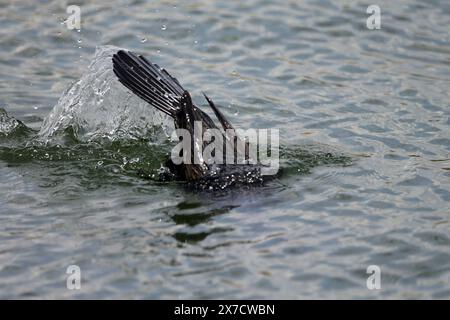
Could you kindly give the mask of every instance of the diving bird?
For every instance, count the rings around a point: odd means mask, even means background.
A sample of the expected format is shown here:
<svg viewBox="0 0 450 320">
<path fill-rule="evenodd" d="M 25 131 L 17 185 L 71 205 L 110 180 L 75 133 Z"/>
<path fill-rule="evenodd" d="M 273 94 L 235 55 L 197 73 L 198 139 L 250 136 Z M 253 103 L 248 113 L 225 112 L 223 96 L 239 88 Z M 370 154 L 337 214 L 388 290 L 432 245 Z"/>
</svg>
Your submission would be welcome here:
<svg viewBox="0 0 450 320">
<path fill-rule="evenodd" d="M 201 189 L 222 189 L 235 184 L 259 184 L 263 182 L 263 177 L 260 172 L 261 164 L 211 164 L 203 158 L 202 153 L 207 144 L 194 135 L 194 122 L 201 122 L 202 133 L 209 129 L 217 129 L 222 131 L 223 145 L 217 148 L 233 148 L 235 156 L 237 152 L 236 144 L 239 138 L 235 136 L 231 138 L 224 133 L 228 130 L 234 130 L 233 126 L 209 97 L 203 94 L 208 104 L 213 111 L 220 124 L 220 129 L 213 121 L 210 116 L 193 103 L 189 92 L 182 87 L 178 80 L 170 75 L 166 70 L 151 62 L 141 55 L 125 50 L 120 50 L 112 56 L 113 70 L 118 79 L 123 85 L 150 105 L 174 119 L 175 128 L 189 130 L 191 139 L 191 158 L 197 157 L 200 161 L 175 165 L 170 159 L 167 164 L 170 169 L 180 180 L 184 180 Z M 244 144 L 246 160 L 249 156 L 248 144 Z"/>
</svg>

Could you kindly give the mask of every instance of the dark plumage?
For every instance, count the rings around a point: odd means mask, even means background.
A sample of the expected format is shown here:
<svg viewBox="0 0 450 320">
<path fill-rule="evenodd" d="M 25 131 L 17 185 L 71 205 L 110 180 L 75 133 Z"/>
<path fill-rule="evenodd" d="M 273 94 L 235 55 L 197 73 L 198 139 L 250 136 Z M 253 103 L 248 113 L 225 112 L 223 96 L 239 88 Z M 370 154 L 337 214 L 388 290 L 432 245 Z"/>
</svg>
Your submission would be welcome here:
<svg viewBox="0 0 450 320">
<path fill-rule="evenodd" d="M 187 129 L 191 134 L 191 155 L 201 154 L 205 145 L 200 145 L 194 141 L 194 121 L 201 121 L 203 132 L 209 129 L 219 129 L 209 115 L 193 104 L 190 94 L 180 84 L 177 79 L 173 77 L 164 69 L 144 58 L 129 51 L 119 50 L 113 57 L 113 69 L 120 82 L 135 94 L 157 109 L 173 118 L 176 129 Z M 242 183 L 246 176 L 252 176 L 247 182 L 252 183 L 262 180 L 261 176 L 253 174 L 258 171 L 258 166 L 228 164 L 224 165 L 208 165 L 204 161 L 198 164 L 183 164 L 175 166 L 172 162 L 169 166 L 173 172 L 183 180 L 196 183 L 201 188 L 208 188 L 209 184 L 214 184 L 214 189 L 217 187 L 222 188 L 234 183 Z M 228 129 L 235 129 L 215 105 L 211 99 L 204 95 L 209 105 L 220 122 L 222 132 Z M 228 145 L 234 149 L 234 143 L 223 134 L 224 148 Z"/>
</svg>

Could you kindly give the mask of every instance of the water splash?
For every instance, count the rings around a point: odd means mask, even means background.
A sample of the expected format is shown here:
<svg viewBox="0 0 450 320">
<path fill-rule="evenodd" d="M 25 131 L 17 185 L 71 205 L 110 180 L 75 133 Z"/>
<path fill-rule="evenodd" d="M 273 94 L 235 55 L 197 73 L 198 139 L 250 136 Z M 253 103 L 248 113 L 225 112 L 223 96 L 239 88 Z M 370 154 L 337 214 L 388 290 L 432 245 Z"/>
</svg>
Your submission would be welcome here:
<svg viewBox="0 0 450 320">
<path fill-rule="evenodd" d="M 22 122 L 8 115 L 6 111 L 2 108 L 0 108 L 0 140 L 3 145 L 5 141 L 15 141 L 26 138 L 32 133 L 34 133 L 34 130 L 30 129 Z"/>
<path fill-rule="evenodd" d="M 0 108 L 0 134 L 6 136 L 10 135 L 13 132 L 21 125 L 20 121 L 17 120 L 9 116 L 6 111 L 2 108 Z"/>
<path fill-rule="evenodd" d="M 54 108 L 44 121 L 43 125 L 37 136 L 38 141 L 49 143 L 60 143 L 69 129 L 72 133 L 75 139 L 83 142 L 101 139 L 139 139 L 146 138 L 156 142 L 166 138 L 171 130 L 172 123 L 168 117 L 150 106 L 145 102 L 128 92 L 117 79 L 112 70 L 112 55 L 121 48 L 113 46 L 97 47 L 94 58 L 85 74 L 65 91 Z"/>
</svg>

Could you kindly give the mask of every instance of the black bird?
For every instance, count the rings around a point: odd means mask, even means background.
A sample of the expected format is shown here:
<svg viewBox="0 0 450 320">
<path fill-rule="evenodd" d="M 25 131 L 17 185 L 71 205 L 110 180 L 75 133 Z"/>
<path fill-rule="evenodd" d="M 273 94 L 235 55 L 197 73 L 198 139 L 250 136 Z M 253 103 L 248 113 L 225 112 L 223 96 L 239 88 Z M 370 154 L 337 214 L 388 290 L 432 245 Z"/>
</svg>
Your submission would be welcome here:
<svg viewBox="0 0 450 320">
<path fill-rule="evenodd" d="M 182 87 L 176 78 L 172 77 L 166 70 L 149 61 L 144 57 L 125 50 L 119 50 L 113 57 L 113 70 L 121 83 L 135 94 L 157 109 L 173 118 L 176 129 L 187 129 L 191 134 L 191 155 L 197 154 L 202 161 L 196 163 L 175 165 L 169 159 L 168 166 L 175 175 L 200 189 L 223 189 L 234 184 L 260 184 L 264 181 L 260 172 L 261 165 L 227 164 L 207 164 L 201 157 L 205 143 L 199 145 L 198 141 L 194 141 L 194 121 L 201 121 L 203 133 L 208 129 L 219 129 L 209 115 L 193 104 L 190 93 Z M 211 99 L 204 94 L 206 100 L 218 119 L 222 128 L 224 148 L 232 147 L 236 156 L 236 143 L 239 138 L 230 139 L 223 133 L 228 129 L 234 130 L 232 125 L 215 105 Z M 245 156 L 248 160 L 248 147 L 246 143 Z"/>
</svg>

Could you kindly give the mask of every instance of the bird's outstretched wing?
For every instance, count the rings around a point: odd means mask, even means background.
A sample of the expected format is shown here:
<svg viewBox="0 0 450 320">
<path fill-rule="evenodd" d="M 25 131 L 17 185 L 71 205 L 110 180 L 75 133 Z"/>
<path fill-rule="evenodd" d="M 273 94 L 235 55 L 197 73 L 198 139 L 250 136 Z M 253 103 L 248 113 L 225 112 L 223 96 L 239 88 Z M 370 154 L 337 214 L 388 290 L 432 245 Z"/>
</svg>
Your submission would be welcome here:
<svg viewBox="0 0 450 320">
<path fill-rule="evenodd" d="M 113 70 L 120 82 L 134 93 L 154 107 L 170 116 L 174 117 L 179 105 L 182 96 L 185 91 L 176 78 L 172 77 L 165 69 L 161 68 L 156 64 L 150 62 L 142 56 L 139 56 L 129 51 L 119 50 L 113 57 Z"/>
</svg>

